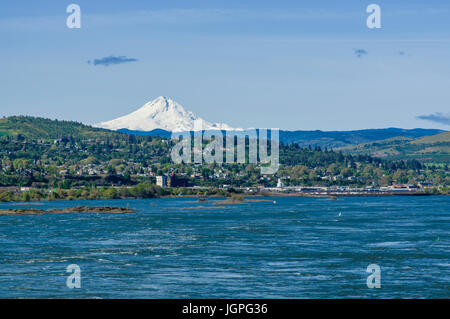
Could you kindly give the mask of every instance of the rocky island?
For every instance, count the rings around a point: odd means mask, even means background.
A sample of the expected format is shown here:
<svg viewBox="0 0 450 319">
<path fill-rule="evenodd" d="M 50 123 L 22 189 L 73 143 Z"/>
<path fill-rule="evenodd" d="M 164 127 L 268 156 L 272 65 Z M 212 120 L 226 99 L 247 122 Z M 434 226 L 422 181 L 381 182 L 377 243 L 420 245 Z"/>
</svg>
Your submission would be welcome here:
<svg viewBox="0 0 450 319">
<path fill-rule="evenodd" d="M 108 213 L 112 214 L 129 213 L 133 213 L 137 211 L 129 208 L 119 207 L 99 207 L 81 206 L 76 207 L 64 208 L 56 208 L 44 210 L 40 209 L 33 208 L 21 209 L 0 209 L 0 215 L 33 215 L 50 214 L 73 213 Z"/>
</svg>

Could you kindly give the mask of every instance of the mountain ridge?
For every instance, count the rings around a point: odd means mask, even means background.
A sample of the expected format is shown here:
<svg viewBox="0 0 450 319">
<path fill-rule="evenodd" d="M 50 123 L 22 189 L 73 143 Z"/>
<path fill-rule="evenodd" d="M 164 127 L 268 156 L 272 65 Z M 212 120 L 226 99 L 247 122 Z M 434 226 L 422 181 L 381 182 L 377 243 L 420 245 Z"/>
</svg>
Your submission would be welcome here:
<svg viewBox="0 0 450 319">
<path fill-rule="evenodd" d="M 280 130 L 280 141 L 286 144 L 295 143 L 304 146 L 336 148 L 340 148 L 354 146 L 361 144 L 398 137 L 402 137 L 414 139 L 423 137 L 432 136 L 446 132 L 438 129 L 423 129 L 419 128 L 413 129 L 387 128 L 385 129 L 374 129 L 343 131 L 323 131 L 319 130 L 309 131 L 305 130 L 291 131 Z M 140 136 L 157 136 L 167 138 L 171 136 L 172 132 L 160 129 L 149 131 L 138 131 L 125 129 L 121 129 L 117 132 Z M 247 130 L 242 130 L 238 134 L 244 134 Z"/>
</svg>

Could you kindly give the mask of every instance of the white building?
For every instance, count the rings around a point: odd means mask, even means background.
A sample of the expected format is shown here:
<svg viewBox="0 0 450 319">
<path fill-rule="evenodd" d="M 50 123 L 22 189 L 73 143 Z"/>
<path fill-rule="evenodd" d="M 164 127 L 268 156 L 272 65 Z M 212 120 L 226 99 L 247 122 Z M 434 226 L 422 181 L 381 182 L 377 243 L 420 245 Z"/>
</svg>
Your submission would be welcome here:
<svg viewBox="0 0 450 319">
<path fill-rule="evenodd" d="M 278 188 L 283 188 L 284 186 L 283 182 L 282 182 L 281 178 L 278 178 L 277 187 Z"/>
<path fill-rule="evenodd" d="M 167 176 L 163 175 L 164 176 L 157 176 L 156 179 L 156 184 L 161 187 L 164 188 L 168 187 L 167 186 Z"/>
</svg>

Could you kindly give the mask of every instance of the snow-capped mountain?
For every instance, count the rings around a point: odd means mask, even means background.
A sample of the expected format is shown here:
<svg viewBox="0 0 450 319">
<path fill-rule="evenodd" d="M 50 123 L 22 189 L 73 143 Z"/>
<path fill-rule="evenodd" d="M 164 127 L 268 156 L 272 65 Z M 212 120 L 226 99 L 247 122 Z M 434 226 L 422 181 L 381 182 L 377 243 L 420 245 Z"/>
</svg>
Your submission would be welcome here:
<svg viewBox="0 0 450 319">
<path fill-rule="evenodd" d="M 154 100 L 147 103 L 137 110 L 129 114 L 110 121 L 99 123 L 93 126 L 113 130 L 126 129 L 138 131 L 151 131 L 155 129 L 161 129 L 174 132 L 194 131 L 194 121 L 201 120 L 203 130 L 242 130 L 238 128 L 233 128 L 226 124 L 220 123 L 212 123 L 204 120 L 193 113 L 184 109 L 181 105 L 169 98 L 161 96 Z"/>
</svg>

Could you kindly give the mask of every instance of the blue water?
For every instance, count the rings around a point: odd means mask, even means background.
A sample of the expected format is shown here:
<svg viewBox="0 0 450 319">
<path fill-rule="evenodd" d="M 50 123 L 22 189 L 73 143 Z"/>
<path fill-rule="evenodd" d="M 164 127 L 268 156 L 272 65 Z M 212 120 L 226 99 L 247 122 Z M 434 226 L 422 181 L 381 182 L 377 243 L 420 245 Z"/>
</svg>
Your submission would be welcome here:
<svg viewBox="0 0 450 319">
<path fill-rule="evenodd" d="M 426 197 L 356 197 L 335 201 L 327 201 L 314 198 L 273 198 L 268 202 L 247 203 L 227 209 L 184 209 L 188 207 L 215 205 L 192 203 L 193 199 L 168 199 L 50 202 L 31 207 L 47 208 L 87 205 L 129 206 L 139 211 L 132 214 L 56 214 L 16 216 L 0 216 L 0 298 L 296 298 L 450 298 L 450 196 L 431 196 Z M 381 269 L 381 289 L 369 289 L 366 284 L 368 264 L 378 264 Z M 77 263 L 81 269 L 81 289 L 68 289 L 66 266 Z M 0 208 L 21 208 L 30 206 L 26 204 L 2 203 Z"/>
</svg>

